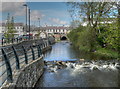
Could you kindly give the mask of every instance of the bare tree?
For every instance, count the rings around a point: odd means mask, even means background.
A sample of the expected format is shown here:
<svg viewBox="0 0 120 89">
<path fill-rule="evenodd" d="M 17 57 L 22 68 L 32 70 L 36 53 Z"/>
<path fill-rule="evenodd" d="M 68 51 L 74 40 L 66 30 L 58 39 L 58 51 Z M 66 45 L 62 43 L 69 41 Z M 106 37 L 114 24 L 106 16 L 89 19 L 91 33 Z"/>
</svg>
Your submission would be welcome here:
<svg viewBox="0 0 120 89">
<path fill-rule="evenodd" d="M 83 19 L 86 18 L 86 21 L 88 21 L 88 25 L 94 27 L 92 28 L 96 28 L 98 24 L 98 23 L 101 19 L 102 18 L 106 18 L 110 16 L 111 10 L 115 4 L 115 2 L 70 2 L 67 4 L 71 6 L 71 11 L 69 12 L 73 14 L 70 14 L 74 17 L 75 14 L 76 16 L 76 12 L 80 17 L 83 17 L 79 19 Z"/>
</svg>

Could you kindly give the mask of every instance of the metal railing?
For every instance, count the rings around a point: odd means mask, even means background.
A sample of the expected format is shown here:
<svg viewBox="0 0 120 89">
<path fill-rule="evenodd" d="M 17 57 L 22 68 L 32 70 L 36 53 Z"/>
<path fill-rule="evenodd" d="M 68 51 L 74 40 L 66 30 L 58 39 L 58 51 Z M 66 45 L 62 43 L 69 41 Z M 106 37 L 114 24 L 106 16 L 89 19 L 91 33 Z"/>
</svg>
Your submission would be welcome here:
<svg viewBox="0 0 120 89">
<path fill-rule="evenodd" d="M 46 40 L 43 40 L 45 41 L 41 44 L 33 45 L 27 46 L 29 45 L 23 45 L 20 47 L 16 47 L 12 46 L 6 47 L 1 48 L 0 55 L 1 53 L 0 58 L 0 70 L 3 70 L 1 71 L 0 72 L 0 88 L 6 80 L 8 82 L 13 82 L 13 75 L 15 72 L 15 70 L 18 70 L 24 67 L 25 65 L 38 58 L 41 57 L 42 53 L 42 49 L 48 46 L 49 44 L 50 43 Z"/>
<path fill-rule="evenodd" d="M 5 45 L 18 43 L 23 41 L 30 40 L 27 38 L 2 38 L 1 43 L 2 46 Z M 32 40 L 34 38 L 29 39 Z"/>
</svg>

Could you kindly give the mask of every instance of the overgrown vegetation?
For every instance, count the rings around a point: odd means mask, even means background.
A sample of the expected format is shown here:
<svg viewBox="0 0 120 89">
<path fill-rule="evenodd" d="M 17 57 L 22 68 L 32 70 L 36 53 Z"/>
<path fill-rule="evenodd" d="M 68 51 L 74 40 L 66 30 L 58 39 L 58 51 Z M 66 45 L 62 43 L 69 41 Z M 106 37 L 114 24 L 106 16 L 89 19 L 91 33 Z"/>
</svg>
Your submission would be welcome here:
<svg viewBox="0 0 120 89">
<path fill-rule="evenodd" d="M 95 54 L 102 55 L 113 58 L 115 58 L 119 59 L 119 54 L 120 44 L 119 46 L 120 38 L 119 34 L 120 32 L 120 27 L 119 29 L 120 24 L 119 20 L 120 20 L 119 16 L 120 16 L 118 5 L 117 3 L 99 2 L 96 3 L 92 2 L 87 2 L 83 3 L 70 3 L 71 7 L 72 5 L 72 10 L 74 7 L 74 10 L 72 11 L 72 15 L 76 8 L 78 12 L 79 11 L 77 14 L 81 16 L 81 14 L 85 15 L 86 17 L 86 21 L 84 17 L 83 20 L 88 22 L 87 26 L 83 26 L 81 25 L 77 28 L 72 30 L 68 35 L 68 36 L 70 40 L 73 44 L 74 46 L 80 50 L 82 50 L 90 52 L 94 52 Z M 116 8 L 113 7 L 117 6 L 116 7 Z M 114 16 L 113 14 L 114 11 Z M 94 7 L 96 8 L 93 8 Z M 102 23 L 103 22 L 105 23 Z"/>
<path fill-rule="evenodd" d="M 72 30 L 68 35 L 68 36 L 70 40 L 76 48 L 79 48 L 79 50 L 82 50 L 90 52 L 95 52 L 97 54 L 106 56 L 116 58 L 118 58 L 119 54 L 118 56 L 118 48 L 120 48 L 119 41 L 119 39 L 118 28 L 117 28 L 115 23 L 113 24 L 109 24 L 105 26 L 101 26 L 97 28 L 101 31 L 99 33 L 95 34 L 95 32 L 92 28 L 88 27 L 79 26 L 78 28 Z"/>
</svg>

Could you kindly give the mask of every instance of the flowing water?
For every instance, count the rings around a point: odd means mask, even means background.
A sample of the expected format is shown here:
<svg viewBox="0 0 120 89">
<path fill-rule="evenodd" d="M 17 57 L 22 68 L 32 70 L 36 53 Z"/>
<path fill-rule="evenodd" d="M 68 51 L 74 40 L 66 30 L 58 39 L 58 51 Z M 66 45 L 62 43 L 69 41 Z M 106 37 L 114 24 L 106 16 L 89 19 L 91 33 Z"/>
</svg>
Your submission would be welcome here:
<svg viewBox="0 0 120 89">
<path fill-rule="evenodd" d="M 120 62 L 117 60 L 102 60 L 103 57 L 97 57 L 93 55 L 80 52 L 79 54 L 75 49 L 73 49 L 69 42 L 62 41 L 64 42 L 55 43 L 52 47 L 52 50 L 48 52 L 44 55 L 44 59 L 46 62 L 45 69 L 44 73 L 39 80 L 36 85 L 36 87 L 120 87 L 120 66 Z M 92 59 L 100 59 L 98 60 L 90 60 Z"/>
</svg>

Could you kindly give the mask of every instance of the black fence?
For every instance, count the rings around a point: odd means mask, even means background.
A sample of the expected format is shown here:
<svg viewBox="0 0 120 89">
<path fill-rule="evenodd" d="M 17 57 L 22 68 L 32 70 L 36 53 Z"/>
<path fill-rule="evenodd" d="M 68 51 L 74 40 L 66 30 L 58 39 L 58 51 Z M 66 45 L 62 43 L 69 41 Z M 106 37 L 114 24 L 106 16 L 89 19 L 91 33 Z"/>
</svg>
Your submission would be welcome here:
<svg viewBox="0 0 120 89">
<path fill-rule="evenodd" d="M 47 40 L 43 40 L 45 41 L 41 44 L 32 45 L 28 46 L 29 45 L 23 45 L 19 47 L 12 46 L 6 47 L 1 48 L 0 55 L 1 53 L 0 58 L 0 70 L 3 70 L 1 71 L 0 72 L 0 86 L 2 86 L 5 81 L 9 82 L 13 82 L 13 75 L 16 69 L 17 70 L 18 70 L 23 67 L 27 64 L 36 59 L 42 56 L 42 49 L 48 46 L 49 46 L 49 41 Z"/>
<path fill-rule="evenodd" d="M 1 43 L 3 45 L 12 44 L 17 43 L 28 40 L 32 40 L 33 38 L 28 39 L 30 38 L 2 38 Z"/>
</svg>

